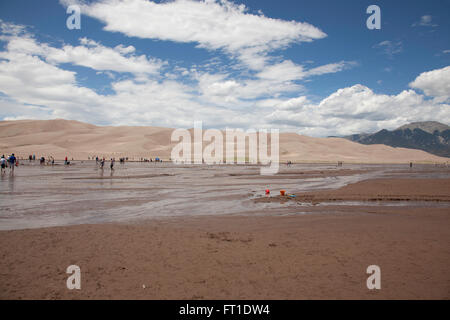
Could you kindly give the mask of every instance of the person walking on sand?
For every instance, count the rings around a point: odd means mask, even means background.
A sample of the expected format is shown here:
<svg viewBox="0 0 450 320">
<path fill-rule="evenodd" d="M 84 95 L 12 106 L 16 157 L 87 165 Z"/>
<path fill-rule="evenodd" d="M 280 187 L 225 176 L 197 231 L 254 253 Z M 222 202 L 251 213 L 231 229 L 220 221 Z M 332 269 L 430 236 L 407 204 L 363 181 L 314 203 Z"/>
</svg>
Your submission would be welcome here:
<svg viewBox="0 0 450 320">
<path fill-rule="evenodd" d="M 115 159 L 116 158 L 112 158 L 111 160 L 110 167 L 111 170 L 115 170 L 112 168 L 114 167 Z"/>
<path fill-rule="evenodd" d="M 4 155 L 2 155 L 0 159 L 1 173 L 2 174 L 4 174 L 6 170 L 6 159 Z"/>
<path fill-rule="evenodd" d="M 14 154 L 14 152 L 9 158 L 9 160 L 10 172 L 14 172 L 14 168 L 16 163 L 16 158 Z"/>
<path fill-rule="evenodd" d="M 101 169 L 105 168 L 104 167 L 105 161 L 104 157 L 100 162 Z"/>
</svg>

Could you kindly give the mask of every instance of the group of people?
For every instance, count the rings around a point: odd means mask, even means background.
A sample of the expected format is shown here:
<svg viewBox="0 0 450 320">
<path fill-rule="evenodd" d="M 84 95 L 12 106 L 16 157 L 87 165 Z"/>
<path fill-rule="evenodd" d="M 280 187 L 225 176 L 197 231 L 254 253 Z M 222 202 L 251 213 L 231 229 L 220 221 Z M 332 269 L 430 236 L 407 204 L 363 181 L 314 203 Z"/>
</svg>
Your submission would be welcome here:
<svg viewBox="0 0 450 320">
<path fill-rule="evenodd" d="M 163 162 L 163 160 L 158 157 L 154 158 L 139 158 L 139 161 L 142 162 Z M 96 164 L 101 164 L 101 163 L 105 161 L 105 158 L 100 158 L 97 156 L 88 156 L 88 160 L 94 160 L 95 158 Z M 123 164 L 127 161 L 129 161 L 129 158 L 127 157 L 120 157 L 119 160 L 121 164 Z M 110 159 L 115 161 L 115 158 L 112 158 Z"/>
<path fill-rule="evenodd" d="M 7 158 L 3 155 L 1 156 L 0 161 L 1 170 L 1 174 L 4 174 L 8 166 L 10 168 L 10 172 L 13 173 L 14 171 L 15 166 L 19 165 L 18 164 L 18 160 L 13 153 L 8 157 Z"/>
<path fill-rule="evenodd" d="M 98 157 L 94 158 L 96 159 L 96 164 L 100 164 L 100 168 L 103 169 L 105 164 L 105 158 L 99 159 Z M 110 169 L 113 170 L 114 170 L 115 158 L 111 158 L 110 161 Z M 120 159 L 120 160 L 122 164 L 122 159 Z"/>
<path fill-rule="evenodd" d="M 54 160 L 53 156 L 49 156 L 47 160 L 44 156 L 41 156 L 39 159 L 40 166 L 41 165 L 45 165 L 47 161 L 47 165 L 54 165 L 55 163 L 55 158 Z M 34 154 L 28 156 L 28 160 L 31 162 L 36 160 L 36 155 Z"/>
<path fill-rule="evenodd" d="M 144 158 L 140 158 L 140 161 L 143 162 L 163 162 L 161 161 L 163 160 L 158 157 L 154 158 L 156 159 L 149 158 L 151 159 Z"/>
<path fill-rule="evenodd" d="M 100 168 L 103 169 L 106 161 L 105 158 L 106 157 L 100 158 L 97 156 L 91 156 L 93 157 L 88 157 L 88 160 L 92 159 L 93 160 L 95 159 L 97 165 L 100 165 Z M 140 161 L 149 162 L 163 162 L 161 161 L 163 160 L 158 157 L 154 158 L 156 159 L 149 158 L 151 159 L 141 158 L 140 157 Z M 114 168 L 115 160 L 116 162 L 115 158 L 111 158 L 110 161 L 110 169 L 113 170 Z M 127 157 L 122 157 L 120 158 L 119 159 L 120 163 L 123 164 L 130 159 Z"/>
</svg>

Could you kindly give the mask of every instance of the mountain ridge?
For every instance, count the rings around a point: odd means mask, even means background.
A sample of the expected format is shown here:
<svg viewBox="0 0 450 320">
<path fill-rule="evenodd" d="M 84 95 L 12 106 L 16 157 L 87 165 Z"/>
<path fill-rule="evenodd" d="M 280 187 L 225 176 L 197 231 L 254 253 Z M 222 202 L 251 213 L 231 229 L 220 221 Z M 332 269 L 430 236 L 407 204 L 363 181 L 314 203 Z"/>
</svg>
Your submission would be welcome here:
<svg viewBox="0 0 450 320">
<path fill-rule="evenodd" d="M 383 144 L 388 146 L 422 150 L 441 157 L 450 157 L 450 128 L 448 125 L 435 121 L 428 121 L 424 122 L 415 122 L 404 125 L 396 129 L 391 131 L 384 129 L 381 130 L 372 134 L 363 133 L 346 136 L 344 138 L 354 142 L 360 143 L 366 145 Z"/>
</svg>

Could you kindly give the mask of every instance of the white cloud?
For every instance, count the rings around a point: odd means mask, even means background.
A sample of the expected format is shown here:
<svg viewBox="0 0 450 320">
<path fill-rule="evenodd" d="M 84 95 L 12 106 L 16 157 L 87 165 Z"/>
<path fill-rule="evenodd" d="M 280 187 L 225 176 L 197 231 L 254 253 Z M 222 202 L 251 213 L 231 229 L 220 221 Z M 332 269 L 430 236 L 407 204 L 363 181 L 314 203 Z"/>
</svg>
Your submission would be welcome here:
<svg viewBox="0 0 450 320">
<path fill-rule="evenodd" d="M 277 109 L 264 117 L 268 122 L 291 130 L 298 129 L 298 133 L 316 136 L 343 135 L 365 132 L 373 132 L 383 129 L 394 129 L 404 124 L 415 121 L 438 120 L 450 124 L 450 105 L 442 104 L 427 100 L 421 95 L 412 90 L 406 90 L 396 95 L 375 94 L 372 90 L 359 84 L 351 87 L 340 89 L 316 105 L 301 97 L 284 101 L 290 108 L 286 108 L 280 103 Z"/>
<path fill-rule="evenodd" d="M 0 91 L 8 97 L 9 101 L 21 106 L 14 114 L 2 115 L 8 118 L 20 117 L 29 108 L 31 118 L 39 114 L 44 118 L 60 117 L 96 123 L 125 124 L 142 124 L 179 127 L 191 125 L 194 116 L 216 126 L 237 125 L 245 128 L 255 121 L 251 107 L 256 105 L 255 100 L 276 98 L 285 93 L 302 91 L 303 87 L 294 81 L 307 76 L 303 67 L 288 60 L 271 66 L 264 58 L 258 74 L 235 77 L 226 72 L 217 72 L 221 62 L 213 59 L 201 66 L 194 66 L 189 69 L 176 66 L 167 66 L 168 72 L 162 74 L 162 67 L 165 63 L 158 59 L 135 55 L 136 50 L 133 46 L 119 45 L 113 48 L 107 47 L 91 39 L 81 38 L 79 45 L 64 45 L 60 48 L 38 41 L 24 28 L 16 28 L 11 24 L 3 28 L 14 31 L 3 35 L 2 40 L 7 42 L 5 51 L 0 52 Z M 81 86 L 77 81 L 77 72 L 65 70 L 62 65 L 67 63 L 87 67 L 108 76 L 111 82 L 111 94 L 102 95 L 90 88 Z M 134 75 L 127 80 L 115 75 L 112 71 L 119 75 L 125 72 L 130 72 Z M 192 82 L 183 83 L 182 77 L 188 77 Z"/>
<path fill-rule="evenodd" d="M 336 73 L 354 66 L 358 64 L 355 62 L 349 61 L 351 62 L 344 61 L 340 61 L 342 62 L 328 64 L 313 68 L 307 71 L 307 75 L 309 76 L 313 76 L 326 74 L 331 73 Z"/>
<path fill-rule="evenodd" d="M 61 48 L 52 47 L 45 44 L 39 43 L 29 35 L 19 37 L 17 36 L 9 37 L 7 48 L 10 53 L 23 53 L 42 56 L 47 61 L 53 64 L 69 63 L 94 69 L 100 71 L 130 72 L 131 73 L 158 74 L 160 69 L 165 63 L 158 59 L 150 59 L 143 55 L 138 56 L 133 54 L 135 48 L 131 46 L 125 47 L 122 44 L 113 48 L 106 47 L 92 40 L 85 38 L 80 39 L 80 46 L 65 45 Z"/>
<path fill-rule="evenodd" d="M 46 56 L 46 60 L 52 63 L 70 63 L 91 68 L 95 70 L 106 71 L 126 72 L 137 73 L 158 74 L 163 62 L 157 59 L 149 59 L 144 55 L 137 56 L 129 54 L 135 51 L 134 47 L 130 46 L 126 47 L 118 46 L 113 49 L 101 45 L 91 40 L 88 45 L 80 46 L 75 46 L 66 45 L 61 49 L 52 49 Z"/>
<path fill-rule="evenodd" d="M 25 32 L 27 26 L 6 22 L 1 19 L 0 20 L 0 27 L 1 33 L 4 35 L 11 36 L 17 36 Z"/>
<path fill-rule="evenodd" d="M 436 101 L 445 102 L 445 101 L 450 102 L 450 65 L 441 69 L 438 69 L 422 73 L 412 82 L 410 83 L 410 87 L 421 90 L 428 96 L 435 97 Z"/>
<path fill-rule="evenodd" d="M 388 56 L 389 58 L 393 58 L 393 56 L 403 51 L 403 45 L 401 41 L 394 42 L 387 40 L 385 40 L 373 46 L 374 48 L 378 48 L 382 50 L 382 52 Z"/>
<path fill-rule="evenodd" d="M 300 81 L 315 76 L 341 71 L 355 64 L 343 61 L 310 68 L 285 59 L 271 64 L 269 58 L 262 54 L 261 65 L 246 76 L 238 70 L 238 75 L 220 69 L 218 61 L 212 60 L 204 65 L 196 65 L 189 67 L 167 66 L 168 72 L 163 74 L 161 62 L 157 59 L 137 55 L 134 46 L 121 45 L 111 48 L 82 37 L 78 46 L 65 45 L 60 48 L 39 42 L 21 28 L 10 25 L 4 29 L 10 31 L 0 39 L 7 42 L 5 50 L 0 52 L 0 91 L 5 97 L 0 96 L 1 117 L 11 119 L 28 118 L 67 118 L 99 124 L 126 125 L 149 125 L 171 127 L 192 127 L 193 120 L 202 120 L 206 126 L 220 128 L 226 127 L 257 128 L 274 127 L 315 136 L 341 135 L 385 128 L 391 129 L 411 121 L 434 120 L 450 123 L 449 105 L 441 103 L 443 98 L 448 99 L 448 67 L 419 75 L 411 86 L 433 96 L 434 100 L 427 99 L 413 90 L 407 90 L 395 95 L 379 95 L 361 84 L 338 90 L 320 102 L 314 103 L 309 100 Z M 77 82 L 77 73 L 64 69 L 63 63 L 85 66 L 111 77 L 110 94 L 103 95 Z M 125 78 L 113 75 L 112 71 L 119 75 L 131 71 L 132 76 Z"/>
<path fill-rule="evenodd" d="M 302 66 L 296 64 L 289 60 L 282 61 L 284 62 L 268 66 L 261 71 L 256 76 L 263 79 L 274 80 L 287 81 L 298 80 L 302 79 L 306 76 L 306 72 L 304 70 Z"/>
<path fill-rule="evenodd" d="M 298 93 L 304 91 L 303 85 L 299 84 L 298 81 L 313 76 L 339 72 L 356 64 L 352 62 L 342 62 L 329 64 L 306 70 L 303 66 L 296 64 L 290 60 L 285 60 L 271 65 L 267 65 L 253 77 L 239 80 L 232 78 L 229 74 L 223 73 L 216 73 L 212 74 L 207 72 L 201 73 L 197 72 L 195 78 L 199 84 L 199 89 L 202 96 L 206 102 L 231 106 L 233 104 L 243 106 L 249 105 L 245 100 L 256 99 L 267 99 L 276 98 L 281 95 L 294 92 Z M 264 104 L 257 103 L 256 105 L 263 106 Z"/>
<path fill-rule="evenodd" d="M 412 23 L 412 27 L 420 26 L 427 27 L 437 27 L 438 25 L 432 22 L 432 16 L 430 15 L 425 15 L 421 17 L 419 21 L 413 24 Z"/>
<path fill-rule="evenodd" d="M 244 4 L 239 5 L 227 0 L 178 0 L 158 3 L 146 0 L 131 0 L 127 1 L 115 0 L 104 0 L 88 4 L 81 2 L 69 0 L 59 0 L 65 5 L 76 3 L 80 5 L 82 12 L 105 23 L 105 31 L 120 32 L 128 36 L 143 38 L 164 40 L 187 43 L 197 43 L 199 47 L 214 50 L 220 49 L 236 57 L 253 68 L 257 69 L 262 67 L 266 59 L 266 53 L 276 49 L 283 48 L 293 43 L 308 42 L 326 37 L 325 33 L 318 28 L 308 23 L 269 18 L 261 14 L 250 14 Z"/>
</svg>

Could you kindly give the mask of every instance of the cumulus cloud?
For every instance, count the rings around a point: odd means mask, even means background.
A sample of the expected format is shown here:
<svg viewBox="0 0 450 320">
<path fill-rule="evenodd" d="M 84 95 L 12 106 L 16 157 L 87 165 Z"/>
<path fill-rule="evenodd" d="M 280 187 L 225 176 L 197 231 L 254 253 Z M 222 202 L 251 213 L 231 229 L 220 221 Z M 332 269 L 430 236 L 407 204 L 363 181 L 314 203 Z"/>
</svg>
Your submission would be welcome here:
<svg viewBox="0 0 450 320">
<path fill-rule="evenodd" d="M 437 101 L 442 102 L 450 102 L 450 66 L 447 67 L 422 73 L 412 82 L 408 85 L 413 88 L 422 90 L 427 96 L 434 97 Z"/>
<path fill-rule="evenodd" d="M 389 95 L 377 94 L 365 86 L 360 84 L 338 90 L 317 104 L 312 103 L 303 97 L 291 99 L 279 104 L 276 110 L 266 115 L 266 121 L 291 130 L 296 129 L 300 133 L 315 136 L 346 135 L 363 132 L 373 132 L 383 129 L 394 129 L 406 123 L 417 121 L 433 120 L 438 119 L 445 123 L 450 123 L 450 106 L 426 99 L 421 95 L 412 90 L 406 90 L 396 95 Z"/>
</svg>

